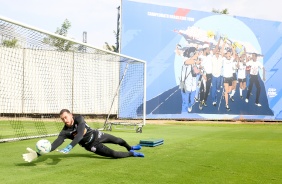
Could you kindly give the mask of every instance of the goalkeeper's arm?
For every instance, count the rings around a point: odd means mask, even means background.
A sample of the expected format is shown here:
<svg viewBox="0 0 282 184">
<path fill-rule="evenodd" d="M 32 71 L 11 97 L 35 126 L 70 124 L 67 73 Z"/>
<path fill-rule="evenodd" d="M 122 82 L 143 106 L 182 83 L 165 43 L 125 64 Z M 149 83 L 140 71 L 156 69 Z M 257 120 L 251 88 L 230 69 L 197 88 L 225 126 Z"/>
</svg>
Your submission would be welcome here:
<svg viewBox="0 0 282 184">
<path fill-rule="evenodd" d="M 40 156 L 41 156 L 41 155 L 32 149 L 28 147 L 27 150 L 30 153 L 26 153 L 22 155 L 24 160 L 28 162 L 32 162 L 32 161 Z M 64 137 L 62 136 L 58 136 L 58 137 L 52 144 L 51 151 L 49 152 L 53 151 L 60 145 L 64 142 Z"/>
</svg>

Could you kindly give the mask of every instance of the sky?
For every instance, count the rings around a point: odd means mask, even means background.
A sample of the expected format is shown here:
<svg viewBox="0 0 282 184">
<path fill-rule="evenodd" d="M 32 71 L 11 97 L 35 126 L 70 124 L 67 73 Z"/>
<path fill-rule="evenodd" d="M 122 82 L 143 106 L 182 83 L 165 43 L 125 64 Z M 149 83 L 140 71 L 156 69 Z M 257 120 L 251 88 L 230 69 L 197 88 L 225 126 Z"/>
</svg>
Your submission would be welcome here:
<svg viewBox="0 0 282 184">
<path fill-rule="evenodd" d="M 0 16 L 5 17 L 35 27 L 54 33 L 56 29 L 61 27 L 62 23 L 67 19 L 71 22 L 71 27 L 68 36 L 69 37 L 82 42 L 83 40 L 83 31 L 87 32 L 87 43 L 95 47 L 103 48 L 105 42 L 107 42 L 111 45 L 115 45 L 115 37 L 114 32 L 117 28 L 117 16 L 118 12 L 117 7 L 121 6 L 121 0 L 82 0 L 78 1 L 70 0 L 50 0 L 46 1 L 34 0 L 0 0 Z M 281 0 L 198 0 L 132 0 L 134 1 L 142 3 L 154 4 L 173 7 L 190 9 L 202 11 L 210 12 L 214 9 L 222 10 L 227 8 L 230 15 L 235 15 L 245 17 L 260 19 L 277 21 L 282 22 L 282 13 L 280 4 Z"/>
</svg>

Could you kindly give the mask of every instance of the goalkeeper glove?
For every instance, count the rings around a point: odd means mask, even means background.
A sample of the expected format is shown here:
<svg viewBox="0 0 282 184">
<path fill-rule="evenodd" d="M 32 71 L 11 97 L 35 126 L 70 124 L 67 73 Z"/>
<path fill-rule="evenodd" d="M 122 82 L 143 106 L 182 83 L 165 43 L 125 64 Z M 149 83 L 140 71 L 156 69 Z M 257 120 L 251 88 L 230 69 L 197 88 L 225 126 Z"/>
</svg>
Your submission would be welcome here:
<svg viewBox="0 0 282 184">
<path fill-rule="evenodd" d="M 58 152 L 60 152 L 66 154 L 68 154 L 71 150 L 73 148 L 72 145 L 68 145 L 63 149 Z"/>
<path fill-rule="evenodd" d="M 30 152 L 22 155 L 24 160 L 28 162 L 30 162 L 37 158 L 37 157 L 41 155 L 39 154 L 35 151 L 28 147 L 27 150 L 28 151 Z"/>
</svg>

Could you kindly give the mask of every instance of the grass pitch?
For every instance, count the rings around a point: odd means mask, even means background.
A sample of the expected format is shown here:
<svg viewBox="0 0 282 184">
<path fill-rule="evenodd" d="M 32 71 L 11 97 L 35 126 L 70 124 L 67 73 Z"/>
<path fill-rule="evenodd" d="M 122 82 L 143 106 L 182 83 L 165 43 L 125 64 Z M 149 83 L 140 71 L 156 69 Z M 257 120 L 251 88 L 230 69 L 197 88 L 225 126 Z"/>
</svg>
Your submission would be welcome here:
<svg viewBox="0 0 282 184">
<path fill-rule="evenodd" d="M 141 151 L 145 154 L 145 158 L 137 158 L 133 157 L 121 159 L 116 159 L 101 157 L 86 151 L 78 145 L 67 155 L 56 152 L 50 153 L 39 158 L 35 161 L 31 163 L 24 162 L 21 155 L 26 152 L 26 147 L 34 148 L 38 139 L 29 140 L 14 142 L 0 144 L 0 179 L 1 183 L 10 184 L 31 184 L 35 183 L 46 184 L 61 183 L 59 184 L 81 183 L 85 184 L 92 183 L 104 183 L 143 184 L 156 183 L 160 184 L 165 183 L 216 183 L 282 183 L 282 124 L 183 124 L 181 123 L 175 124 L 168 123 L 163 125 L 158 125 L 148 124 L 143 127 L 143 133 L 135 133 L 135 131 L 114 130 L 111 132 L 106 132 L 123 138 L 132 145 L 139 143 L 139 139 L 158 138 L 164 138 L 164 144 L 156 147 L 142 147 Z M 115 145 L 111 145 L 112 149 L 125 150 L 124 148 Z M 48 137 L 49 141 L 53 141 L 56 137 Z M 62 146 L 62 148 L 70 142 L 66 141 Z"/>
</svg>

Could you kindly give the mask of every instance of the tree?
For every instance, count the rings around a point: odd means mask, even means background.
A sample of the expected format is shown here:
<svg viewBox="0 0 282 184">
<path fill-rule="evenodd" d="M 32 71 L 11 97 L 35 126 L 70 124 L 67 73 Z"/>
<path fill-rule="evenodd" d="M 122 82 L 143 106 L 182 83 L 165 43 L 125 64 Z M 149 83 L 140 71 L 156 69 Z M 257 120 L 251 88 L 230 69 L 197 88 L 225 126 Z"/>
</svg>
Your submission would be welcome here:
<svg viewBox="0 0 282 184">
<path fill-rule="evenodd" d="M 108 50 L 112 52 L 118 52 L 115 46 L 113 45 L 109 45 L 108 42 L 105 42 L 105 44 L 104 49 Z"/>
<path fill-rule="evenodd" d="M 113 45 L 110 46 L 107 41 L 106 43 L 105 41 L 105 49 L 109 50 L 113 52 L 117 52 L 118 54 L 119 50 L 119 43 L 120 27 L 120 7 L 121 6 L 117 7 L 118 12 L 117 19 L 117 31 L 113 31 L 114 34 L 116 39 L 116 44 L 115 46 Z"/>
<path fill-rule="evenodd" d="M 212 9 L 213 14 L 214 13 L 225 14 L 229 14 L 228 9 L 226 8 L 222 10 L 221 11 L 216 9 Z"/>
<path fill-rule="evenodd" d="M 18 40 L 14 38 L 15 39 L 9 40 L 3 40 L 2 45 L 3 43 L 4 48 L 5 47 L 15 48 L 17 45 Z"/>
<path fill-rule="evenodd" d="M 49 44 L 56 47 L 60 51 L 67 51 L 71 50 L 72 47 L 74 43 L 70 41 L 53 36 L 52 37 L 51 35 L 46 38 L 44 38 L 43 42 L 47 44 Z M 66 18 L 61 27 L 62 28 L 57 28 L 56 32 L 55 33 L 59 35 L 66 36 L 67 36 L 69 30 L 71 26 L 71 24 Z"/>
<path fill-rule="evenodd" d="M 114 34 L 116 38 L 117 43 L 116 41 L 116 46 L 112 45 L 109 45 L 108 42 L 105 42 L 105 49 L 109 50 L 110 51 L 118 53 L 119 51 L 119 29 L 118 27 L 118 32 L 113 31 Z"/>
</svg>

